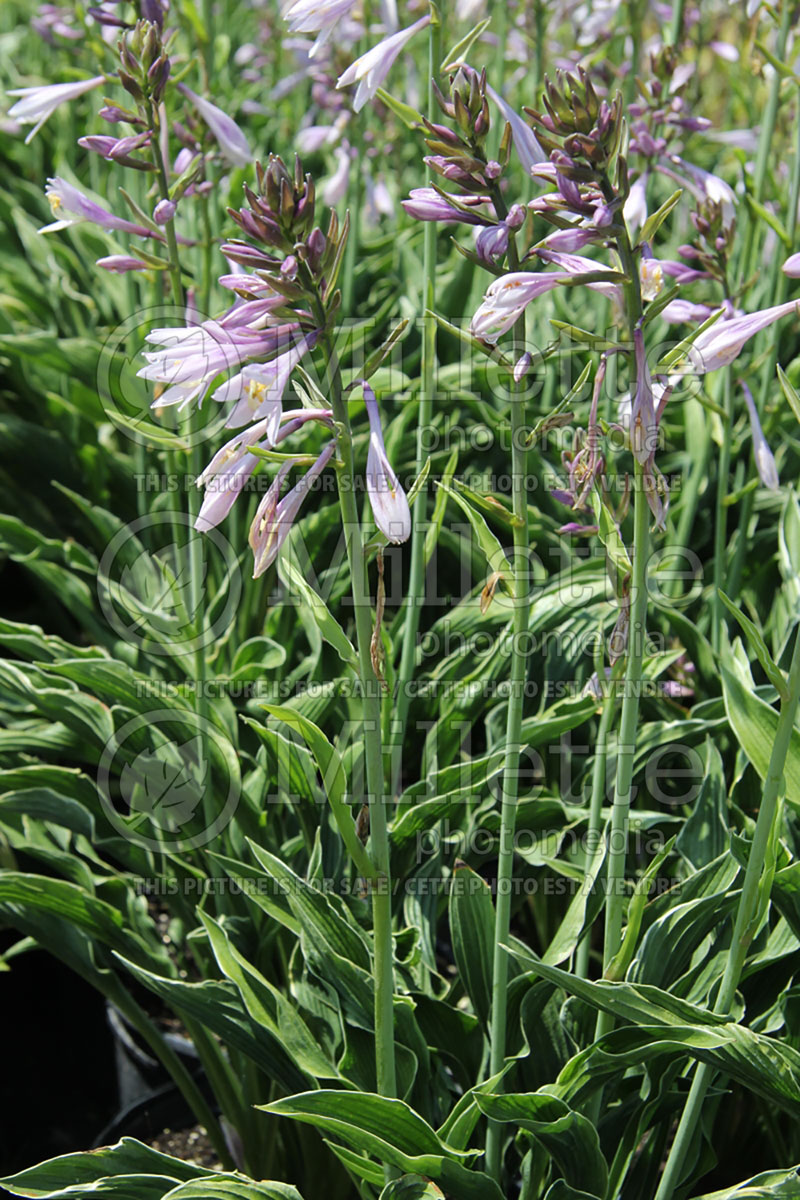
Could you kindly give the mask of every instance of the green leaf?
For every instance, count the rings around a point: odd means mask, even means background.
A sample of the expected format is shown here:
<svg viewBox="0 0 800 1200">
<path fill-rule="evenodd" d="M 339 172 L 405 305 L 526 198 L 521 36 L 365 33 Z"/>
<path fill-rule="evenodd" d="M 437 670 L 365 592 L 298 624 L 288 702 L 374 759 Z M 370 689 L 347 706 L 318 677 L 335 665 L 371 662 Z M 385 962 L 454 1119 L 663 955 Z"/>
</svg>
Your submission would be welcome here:
<svg viewBox="0 0 800 1200">
<path fill-rule="evenodd" d="M 458 65 L 465 61 L 473 44 L 491 23 L 492 18 L 488 17 L 479 22 L 462 38 L 458 41 L 444 57 L 440 69 L 440 74 L 445 74 L 455 70 Z"/>
<path fill-rule="evenodd" d="M 415 109 L 394 97 L 383 89 L 379 87 L 376 92 L 382 101 L 409 129 L 416 130 L 423 126 L 423 118 Z"/>
<path fill-rule="evenodd" d="M 453 951 L 459 974 L 476 1014 L 484 1024 L 488 1022 L 492 996 L 492 968 L 495 939 L 495 913 L 490 889 L 487 883 L 464 862 L 456 862 L 449 904 L 449 918 Z"/>
<path fill-rule="evenodd" d="M 322 636 L 336 651 L 343 662 L 352 667 L 358 667 L 358 658 L 355 649 L 339 623 L 330 611 L 321 596 L 312 588 L 288 554 L 283 554 L 278 561 L 278 573 L 287 585 L 296 591 L 309 608 Z"/>
<path fill-rule="evenodd" d="M 762 780 L 767 776 L 771 750 L 777 734 L 778 714 L 772 707 L 744 687 L 737 675 L 721 664 L 720 668 L 726 713 L 731 727 L 744 752 Z M 792 729 L 784 770 L 787 800 L 794 805 L 800 805 L 800 734 L 796 729 Z"/>
<path fill-rule="evenodd" d="M 139 1176 L 162 1177 L 164 1185 L 162 1195 L 177 1183 L 217 1175 L 214 1171 L 166 1155 L 132 1138 L 124 1137 L 119 1143 L 88 1152 L 76 1152 L 53 1158 L 11 1176 L 0 1179 L 0 1183 L 14 1195 L 32 1197 L 47 1200 L 51 1197 L 68 1197 L 91 1193 L 100 1180 L 116 1179 L 119 1184 L 121 1200 L 125 1193 L 127 1178 Z"/>
<path fill-rule="evenodd" d="M 239 1174 L 232 1173 L 224 1175 L 217 1175 L 212 1179 L 193 1180 L 180 1185 L 165 1196 L 163 1200 L 302 1200 L 301 1195 L 294 1186 L 286 1183 L 267 1181 L 256 1182 Z"/>
<path fill-rule="evenodd" d="M 777 1170 L 764 1172 L 742 1183 L 697 1197 L 697 1200 L 769 1200 L 796 1200 L 800 1195 L 800 1165 L 788 1170 Z"/>
<path fill-rule="evenodd" d="M 571 1110 L 567 1104 L 552 1096 L 540 1093 L 487 1095 L 477 1092 L 476 1101 L 482 1112 L 494 1121 L 510 1122 L 532 1134 L 546 1149 L 564 1176 L 567 1183 L 577 1188 L 590 1189 L 590 1194 L 604 1198 L 608 1174 L 607 1164 L 602 1154 L 596 1129 L 587 1118 Z"/>
<path fill-rule="evenodd" d="M 677 204 L 683 194 L 683 189 L 678 189 L 653 213 L 646 220 L 638 239 L 640 245 L 652 242 L 661 225 Z"/>
<path fill-rule="evenodd" d="M 248 1011 L 253 1019 L 272 1033 L 300 1069 L 312 1078 L 339 1079 L 339 1070 L 327 1058 L 311 1033 L 296 1006 L 288 997 L 265 978 L 234 946 L 224 926 L 202 910 L 199 915 L 204 925 L 220 970 L 237 988 Z"/>
<path fill-rule="evenodd" d="M 721 600 L 737 621 L 745 634 L 751 647 L 769 680 L 776 689 L 780 697 L 784 700 L 788 697 L 788 687 L 784 676 L 775 663 L 768 649 L 761 633 L 756 626 L 730 598 L 720 588 L 719 595 Z"/>
<path fill-rule="evenodd" d="M 443 481 L 439 481 L 438 487 L 443 490 L 453 499 L 466 515 L 473 530 L 477 537 L 480 548 L 486 559 L 490 573 L 499 573 L 510 595 L 514 596 L 514 580 L 512 568 L 498 540 L 489 528 L 485 520 L 463 496 Z"/>
<path fill-rule="evenodd" d="M 610 1077 L 665 1053 L 682 1054 L 704 1061 L 794 1115 L 800 1115 L 800 1053 L 788 1044 L 760 1034 L 651 985 L 584 980 L 535 959 L 528 951 L 517 945 L 509 949 L 528 969 L 592 1005 L 634 1026 L 613 1032 L 571 1059 L 549 1090 L 577 1104 Z"/>
<path fill-rule="evenodd" d="M 405 1175 L 400 1178 L 392 1181 L 384 1188 L 380 1195 L 380 1200 L 445 1200 L 444 1194 L 436 1184 L 420 1175 Z"/>
<path fill-rule="evenodd" d="M 404 1102 L 367 1093 L 320 1090 L 284 1098 L 262 1107 L 264 1111 L 305 1122 L 338 1137 L 354 1150 L 366 1152 L 403 1172 L 428 1176 L 461 1200 L 502 1200 L 499 1188 L 483 1173 L 469 1170 L 461 1161 L 475 1153 L 458 1151 L 442 1142 L 431 1127 Z"/>
<path fill-rule="evenodd" d="M 779 364 L 777 370 L 778 378 L 785 396 L 796 418 L 800 423 L 800 396 L 789 380 L 786 374 Z"/>
<path fill-rule="evenodd" d="M 277 705 L 263 705 L 264 709 L 272 716 L 288 725 L 301 735 L 312 754 L 322 777 L 324 788 L 341 835 L 354 862 L 363 875 L 368 878 L 374 877 L 375 869 L 358 835 L 350 806 L 346 801 L 347 789 L 347 780 L 341 757 L 322 732 L 314 723 L 294 709 Z"/>
</svg>

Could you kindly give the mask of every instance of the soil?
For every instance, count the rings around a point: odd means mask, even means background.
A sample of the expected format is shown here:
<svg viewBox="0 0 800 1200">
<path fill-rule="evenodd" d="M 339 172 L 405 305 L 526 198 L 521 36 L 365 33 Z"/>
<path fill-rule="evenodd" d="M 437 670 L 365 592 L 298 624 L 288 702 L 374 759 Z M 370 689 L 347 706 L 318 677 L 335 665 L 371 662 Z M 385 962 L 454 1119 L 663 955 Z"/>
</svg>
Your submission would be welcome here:
<svg viewBox="0 0 800 1200">
<path fill-rule="evenodd" d="M 211 1169 L 222 1170 L 222 1166 L 207 1135 L 201 1126 L 196 1125 L 190 1128 L 174 1131 L 166 1129 L 149 1143 L 155 1149 L 187 1162 Z"/>
</svg>

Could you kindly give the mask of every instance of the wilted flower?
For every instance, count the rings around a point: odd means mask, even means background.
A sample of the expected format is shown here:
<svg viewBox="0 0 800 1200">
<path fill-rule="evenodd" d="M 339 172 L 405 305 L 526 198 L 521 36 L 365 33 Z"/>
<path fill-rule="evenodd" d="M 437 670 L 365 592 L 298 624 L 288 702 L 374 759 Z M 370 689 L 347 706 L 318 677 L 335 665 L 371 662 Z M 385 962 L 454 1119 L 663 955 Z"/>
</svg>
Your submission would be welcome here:
<svg viewBox="0 0 800 1200">
<path fill-rule="evenodd" d="M 280 492 L 285 478 L 292 464 L 288 462 L 281 466 L 272 484 L 259 505 L 250 529 L 249 542 L 254 554 L 254 578 L 258 578 L 274 562 L 313 483 L 325 468 L 334 452 L 335 444 L 330 442 L 294 488 L 280 501 Z"/>
<path fill-rule="evenodd" d="M 365 381 L 362 385 L 370 427 L 370 436 L 366 475 L 366 486 L 377 527 L 391 543 L 398 544 L 407 540 L 411 533 L 411 516 L 407 497 L 387 457 L 378 407 L 374 391 Z"/>
<path fill-rule="evenodd" d="M 234 166 L 245 166 L 254 160 L 245 135 L 233 119 L 209 101 L 197 95 L 185 83 L 178 83 L 178 89 L 192 102 L 218 142 L 223 157 Z"/>
<path fill-rule="evenodd" d="M 383 82 L 396 58 L 407 43 L 415 34 L 430 23 L 430 15 L 426 15 L 406 29 L 391 35 L 353 62 L 341 76 L 337 82 L 337 89 L 359 82 L 354 101 L 354 108 L 357 113 L 374 95 Z"/>
<path fill-rule="evenodd" d="M 87 80 L 9 90 L 8 95 L 21 97 L 10 109 L 8 115 L 22 125 L 35 124 L 25 140 L 25 144 L 29 143 L 44 123 L 61 104 L 77 97 L 97 87 L 105 81 L 105 77 L 101 75 Z"/>
<path fill-rule="evenodd" d="M 764 487 L 775 491 L 779 489 L 780 483 L 775 460 L 761 428 L 757 410 L 752 394 L 747 384 L 742 381 L 742 386 L 744 393 L 750 421 L 754 455 L 757 470 L 760 481 Z"/>
</svg>

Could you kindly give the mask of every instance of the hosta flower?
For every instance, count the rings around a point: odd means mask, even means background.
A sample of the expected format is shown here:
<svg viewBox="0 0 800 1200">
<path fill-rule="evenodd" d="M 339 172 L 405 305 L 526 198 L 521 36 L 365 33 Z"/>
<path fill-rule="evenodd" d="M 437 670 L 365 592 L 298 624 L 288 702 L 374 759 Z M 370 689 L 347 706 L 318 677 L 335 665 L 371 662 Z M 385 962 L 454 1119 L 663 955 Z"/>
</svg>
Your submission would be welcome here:
<svg viewBox="0 0 800 1200">
<path fill-rule="evenodd" d="M 503 276 L 492 283 L 486 291 L 484 299 L 472 319 L 470 330 L 476 336 L 490 343 L 495 343 L 500 336 L 511 328 L 530 302 L 548 291 L 562 284 L 572 282 L 575 277 L 585 273 L 601 271 L 602 265 L 586 258 L 547 251 L 539 251 L 540 255 L 548 261 L 566 269 L 550 273 L 542 272 L 514 272 Z M 592 282 L 588 286 L 614 298 L 618 297 L 619 289 L 612 283 Z"/>
<path fill-rule="evenodd" d="M 246 361 L 281 352 L 290 343 L 298 328 L 294 323 L 262 329 L 253 328 L 246 322 L 266 302 L 254 301 L 235 307 L 219 320 L 181 328 L 152 329 L 145 340 L 163 348 L 155 352 L 144 354 L 148 364 L 137 373 L 140 377 L 154 381 L 166 388 L 157 398 L 154 406 L 160 408 L 177 404 L 180 409 L 195 400 L 201 403 L 214 379 L 221 373 L 240 366 Z"/>
<path fill-rule="evenodd" d="M 69 101 L 99 86 L 105 81 L 105 77 L 101 75 L 90 79 L 67 83 L 38 86 L 10 90 L 7 95 L 21 97 L 11 108 L 8 115 L 22 125 L 34 124 L 34 127 L 25 139 L 25 144 L 29 143 L 44 123 L 61 104 Z"/>
<path fill-rule="evenodd" d="M 211 398 L 220 403 L 237 402 L 226 422 L 227 428 L 237 428 L 247 423 L 277 412 L 279 420 L 283 394 L 293 369 L 316 341 L 316 334 L 300 339 L 267 363 L 252 364 L 214 391 Z"/>
<path fill-rule="evenodd" d="M 374 95 L 385 79 L 398 54 L 415 34 L 430 23 L 430 15 L 426 15 L 409 27 L 389 36 L 355 61 L 341 76 L 337 82 L 337 88 L 342 88 L 357 82 L 358 86 L 354 101 L 354 108 L 357 113 Z"/>
<path fill-rule="evenodd" d="M 317 38 L 309 53 L 313 59 L 330 38 L 339 21 L 350 14 L 357 0 L 295 0 L 284 13 L 284 18 L 287 22 L 291 32 L 314 32 L 318 34 Z"/>
<path fill-rule="evenodd" d="M 763 433 L 760 423 L 756 406 L 751 391 L 747 384 L 742 381 L 742 386 L 749 415 L 754 456 L 759 479 L 764 487 L 775 491 L 779 489 L 780 483 L 774 457 Z"/>
<path fill-rule="evenodd" d="M 800 301 L 790 301 L 776 306 L 727 320 L 718 321 L 698 336 L 692 346 L 689 357 L 695 371 L 702 374 L 727 365 L 735 360 L 748 340 L 786 315 L 800 311 Z"/>
<path fill-rule="evenodd" d="M 784 263 L 782 268 L 785 274 L 791 278 L 796 278 L 800 277 L 800 252 L 790 256 Z"/>
<path fill-rule="evenodd" d="M 408 199 L 401 201 L 402 206 L 408 215 L 418 220 L 483 225 L 489 225 L 493 222 L 484 214 L 477 211 L 478 206 L 489 204 L 489 196 L 452 196 L 451 198 L 464 208 L 476 208 L 475 213 L 465 212 L 449 203 L 447 194 L 441 194 L 432 187 L 411 189 Z"/>
<path fill-rule="evenodd" d="M 249 542 L 254 554 L 254 578 L 259 578 L 275 560 L 314 482 L 326 467 L 334 451 L 334 443 L 330 442 L 302 478 L 284 498 L 280 500 L 280 494 L 284 480 L 292 464 L 288 462 L 280 467 L 272 484 L 259 505 L 250 529 Z"/>
<path fill-rule="evenodd" d="M 88 222 L 104 228 L 145 237 L 153 236 L 150 230 L 118 217 L 91 200 L 78 189 L 60 177 L 55 177 L 48 180 L 45 191 L 53 214 L 57 219 L 39 230 L 40 233 L 51 232 L 63 229 L 80 222 Z"/>
<path fill-rule="evenodd" d="M 377 527 L 391 543 L 398 544 L 407 540 L 411 533 L 411 516 L 407 497 L 387 457 L 377 401 L 373 389 L 364 381 L 363 389 L 366 408 L 370 426 L 370 436 L 366 474 L 366 488 Z"/>
<path fill-rule="evenodd" d="M 647 192 L 648 174 L 644 172 L 631 186 L 630 191 L 623 208 L 623 216 L 632 234 L 636 234 L 646 221 L 648 216 L 646 193 Z"/>
<path fill-rule="evenodd" d="M 514 110 L 488 83 L 485 91 L 497 107 L 503 117 L 511 126 L 513 144 L 523 168 L 528 172 L 536 164 L 547 161 L 547 157 L 533 132 L 527 124 Z"/>
<path fill-rule="evenodd" d="M 332 416 L 331 410 L 298 410 L 281 416 L 280 405 L 276 411 L 227 442 L 216 454 L 197 480 L 197 485 L 205 488 L 204 500 L 195 523 L 197 531 L 206 532 L 220 523 L 229 512 L 239 494 L 246 485 L 258 463 L 258 456 L 250 451 L 257 447 L 268 449 L 278 444 L 302 427 L 309 420 L 329 421 Z M 287 423 L 279 429 L 282 419 Z"/>
<path fill-rule="evenodd" d="M 234 166 L 247 166 L 254 158 L 245 135 L 233 119 L 214 104 L 193 92 L 185 83 L 179 83 L 178 88 L 194 105 L 218 142 L 223 157 Z"/>
</svg>

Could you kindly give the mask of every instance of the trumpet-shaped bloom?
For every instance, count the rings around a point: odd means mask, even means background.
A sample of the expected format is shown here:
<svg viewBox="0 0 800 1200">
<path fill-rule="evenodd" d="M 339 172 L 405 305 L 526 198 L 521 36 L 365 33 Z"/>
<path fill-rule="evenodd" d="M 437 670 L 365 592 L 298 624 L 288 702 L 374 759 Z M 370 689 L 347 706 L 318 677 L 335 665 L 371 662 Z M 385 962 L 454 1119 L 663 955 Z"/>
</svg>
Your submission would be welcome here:
<svg viewBox="0 0 800 1200">
<path fill-rule="evenodd" d="M 283 15 L 291 32 L 314 32 L 318 35 L 309 53 L 309 58 L 314 58 L 330 38 L 340 20 L 348 16 L 355 5 L 356 0 L 295 0 Z"/>
<path fill-rule="evenodd" d="M 487 94 L 497 107 L 503 117 L 511 126 L 513 144 L 523 168 L 528 172 L 536 164 L 547 161 L 547 157 L 533 132 L 523 119 L 488 83 L 486 89 Z"/>
<path fill-rule="evenodd" d="M 800 301 L 789 301 L 757 312 L 717 322 L 697 337 L 690 351 L 690 360 L 695 371 L 702 374 L 727 365 L 736 359 L 748 340 L 786 315 L 800 311 Z"/>
<path fill-rule="evenodd" d="M 212 396 L 215 401 L 222 403 L 237 401 L 226 422 L 227 428 L 237 428 L 251 421 L 277 413 L 276 421 L 280 419 L 282 397 L 293 369 L 313 345 L 317 335 L 312 334 L 286 349 L 269 362 L 249 365 L 244 370 L 216 389 Z"/>
<path fill-rule="evenodd" d="M 45 191 L 53 214 L 57 219 L 39 230 L 40 233 L 57 231 L 78 223 L 87 222 L 95 224 L 103 228 L 145 237 L 153 236 L 151 230 L 116 216 L 84 195 L 80 190 L 58 176 L 48 180 Z"/>
<path fill-rule="evenodd" d="M 391 543 L 398 544 L 407 540 L 411 533 L 411 516 L 407 497 L 387 457 L 377 401 L 373 389 L 364 381 L 363 390 L 370 427 L 370 437 L 366 475 L 366 488 L 377 527 Z"/>
<path fill-rule="evenodd" d="M 325 468 L 334 452 L 334 443 L 330 442 L 325 448 L 314 463 L 297 484 L 284 498 L 280 499 L 281 488 L 292 463 L 288 462 L 280 467 L 275 479 L 259 505 L 250 529 L 249 542 L 254 554 L 254 578 L 259 578 L 275 560 L 314 482 Z"/>
<path fill-rule="evenodd" d="M 245 166 L 254 160 L 245 135 L 234 120 L 214 104 L 193 92 L 186 84 L 180 83 L 177 88 L 192 102 L 218 142 L 223 157 L 234 166 Z"/>
<path fill-rule="evenodd" d="M 219 321 L 210 321 L 181 328 L 152 329 L 145 340 L 163 348 L 155 352 L 144 354 L 148 364 L 137 372 L 140 377 L 154 381 L 166 388 L 155 402 L 154 407 L 177 405 L 182 408 L 196 399 L 201 403 L 214 379 L 219 375 L 250 360 L 281 352 L 297 332 L 298 325 L 290 324 L 260 329 L 248 325 L 248 317 L 267 302 L 254 301 L 235 306 Z"/>
<path fill-rule="evenodd" d="M 354 108 L 357 113 L 374 95 L 385 79 L 393 63 L 404 47 L 415 34 L 430 23 L 430 15 L 426 15 L 407 28 L 391 35 L 353 62 L 341 76 L 337 83 L 337 88 L 342 88 L 358 82 L 354 103 Z"/>
<path fill-rule="evenodd" d="M 418 220 L 483 225 L 492 224 L 485 214 L 476 211 L 473 215 L 449 203 L 447 194 L 441 194 L 432 187 L 411 189 L 409 198 L 401 202 L 402 206 L 408 214 Z M 452 196 L 453 200 L 463 207 L 471 208 L 489 204 L 489 196 Z"/>
<path fill-rule="evenodd" d="M 603 265 L 583 257 L 542 250 L 538 250 L 540 256 L 564 269 L 552 273 L 538 272 L 513 272 L 499 278 L 490 285 L 485 294 L 484 299 L 472 319 L 470 329 L 474 335 L 490 343 L 495 343 L 501 335 L 511 328 L 530 302 L 561 284 L 573 282 L 575 276 L 604 269 Z M 613 283 L 594 282 L 586 285 L 614 298 L 619 296 L 619 288 Z"/>
<path fill-rule="evenodd" d="M 44 123 L 61 105 L 99 86 L 104 82 L 105 77 L 101 75 L 85 80 L 65 83 L 30 87 L 10 90 L 7 95 L 20 97 L 7 114 L 22 125 L 34 124 L 34 127 L 25 139 L 25 144 L 29 143 Z"/>
<path fill-rule="evenodd" d="M 754 456 L 759 479 L 764 487 L 775 491 L 779 490 L 780 482 L 774 457 L 761 428 L 757 410 L 752 394 L 747 384 L 742 381 L 743 388 L 750 421 Z"/>
</svg>

